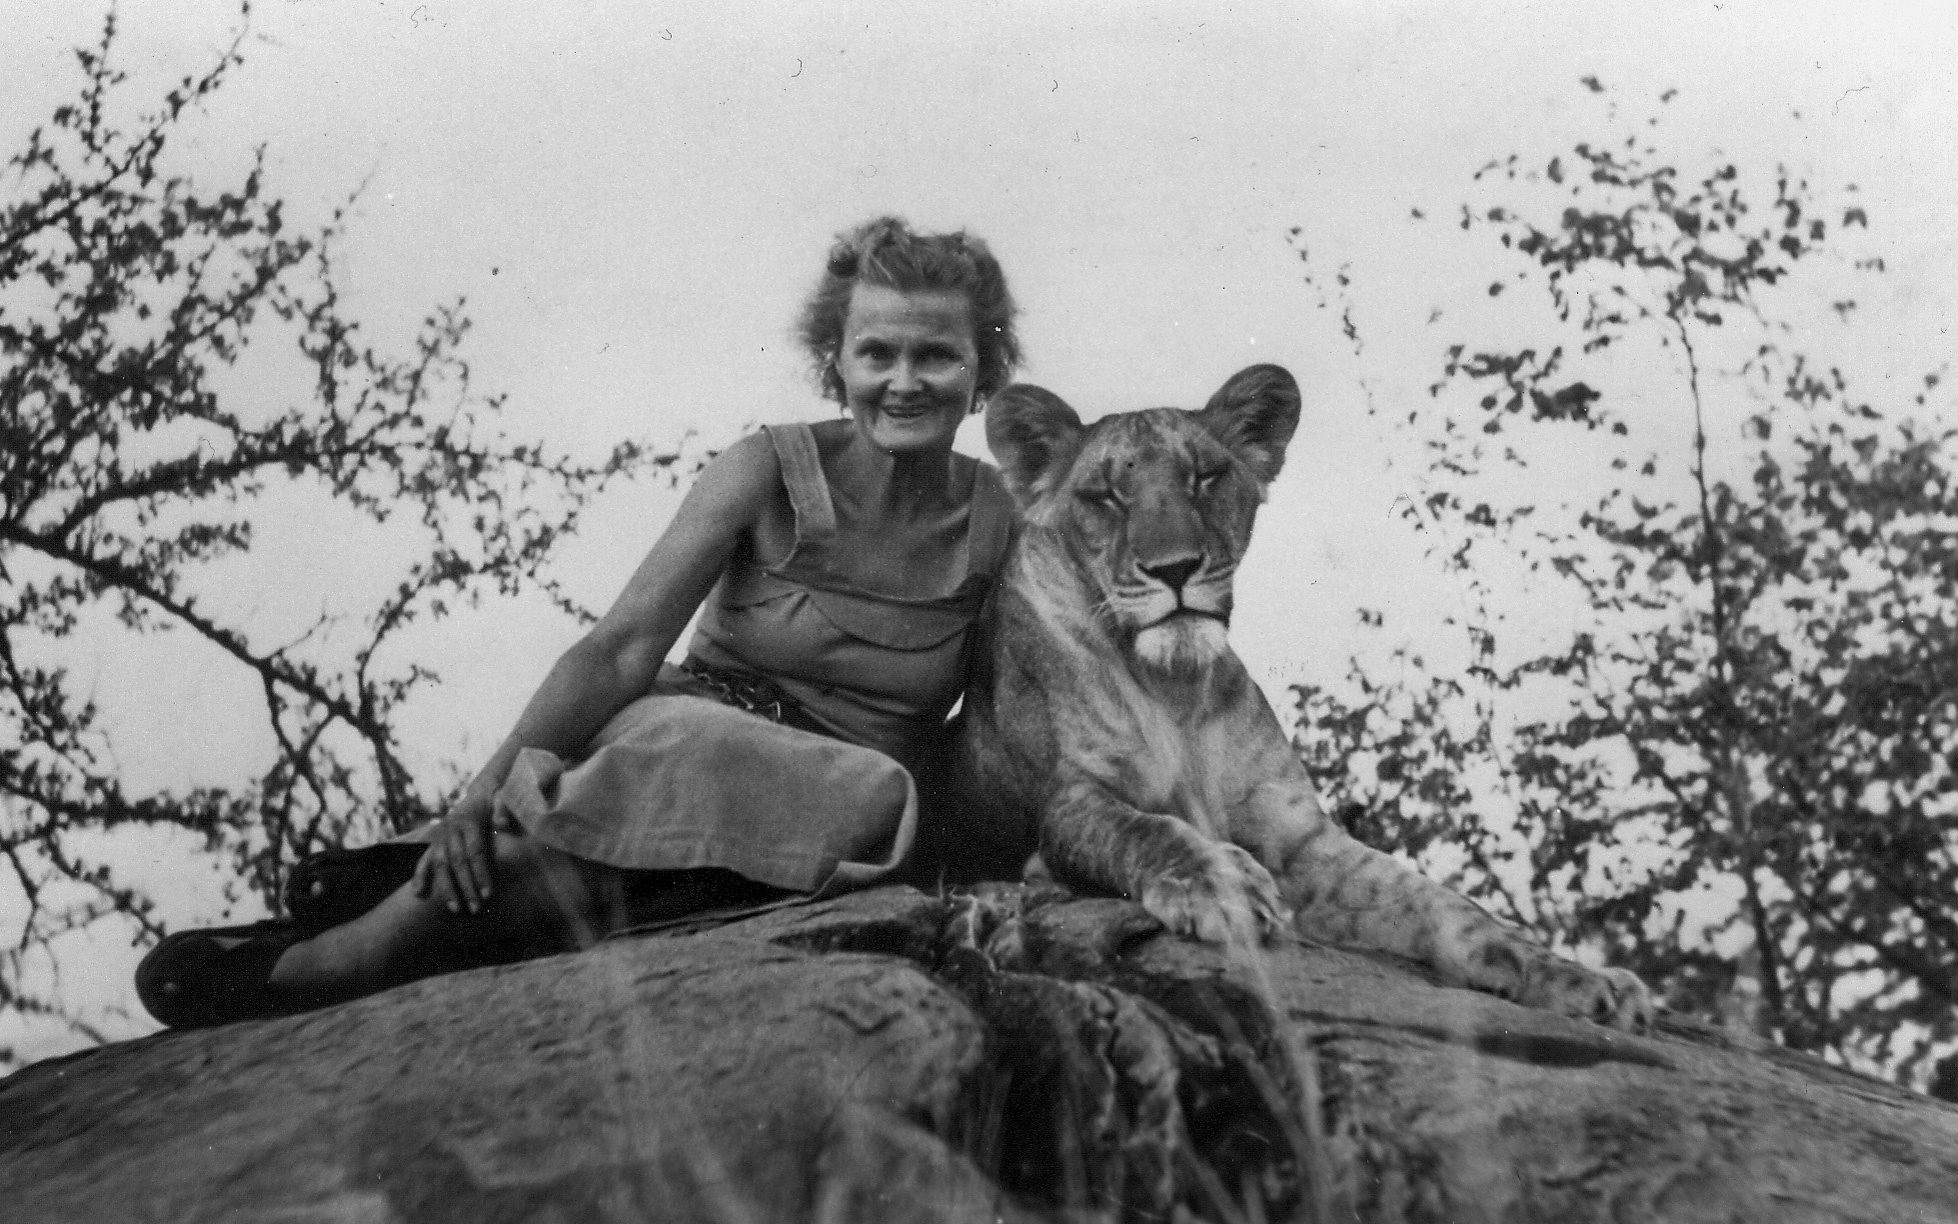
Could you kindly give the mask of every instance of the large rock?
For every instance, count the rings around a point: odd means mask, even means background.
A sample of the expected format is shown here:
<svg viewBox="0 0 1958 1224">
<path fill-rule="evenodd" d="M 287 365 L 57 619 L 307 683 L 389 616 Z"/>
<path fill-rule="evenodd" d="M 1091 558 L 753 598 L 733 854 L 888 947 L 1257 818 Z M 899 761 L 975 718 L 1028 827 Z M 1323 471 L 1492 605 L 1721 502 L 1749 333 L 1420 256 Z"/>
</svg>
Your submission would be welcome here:
<svg viewBox="0 0 1958 1224">
<path fill-rule="evenodd" d="M 1653 1038 L 1629 1037 L 1432 984 L 1406 964 L 1310 946 L 1275 947 L 1246 965 L 1163 934 L 1133 905 L 1003 889 L 973 899 L 885 889 L 702 931 L 621 937 L 580 954 L 435 979 L 310 1015 L 153 1037 L 38 1065 L 0 1082 L 0 1214 L 7 1220 L 457 1221 L 1170 1219 L 1958 1221 L 1958 1109 L 1784 1051 L 1736 1049 L 1712 1030 L 1680 1021 Z"/>
</svg>

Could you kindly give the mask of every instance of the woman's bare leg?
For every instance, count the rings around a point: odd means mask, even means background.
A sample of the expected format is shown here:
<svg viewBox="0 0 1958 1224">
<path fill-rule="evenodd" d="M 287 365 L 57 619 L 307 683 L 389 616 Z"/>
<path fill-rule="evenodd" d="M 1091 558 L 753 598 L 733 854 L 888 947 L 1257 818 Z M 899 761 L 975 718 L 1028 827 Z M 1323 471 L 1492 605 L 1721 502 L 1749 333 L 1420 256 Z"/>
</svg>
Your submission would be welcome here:
<svg viewBox="0 0 1958 1224">
<path fill-rule="evenodd" d="M 492 963 L 571 950 L 596 942 L 613 927 L 619 886 L 617 869 L 575 858 L 517 833 L 499 833 L 495 839 L 496 888 L 481 911 L 454 913 L 435 900 L 417 897 L 412 884 L 404 885 L 367 914 L 293 946 L 281 956 L 270 978 L 274 986 L 336 999 L 354 998 L 424 977 Z"/>
</svg>

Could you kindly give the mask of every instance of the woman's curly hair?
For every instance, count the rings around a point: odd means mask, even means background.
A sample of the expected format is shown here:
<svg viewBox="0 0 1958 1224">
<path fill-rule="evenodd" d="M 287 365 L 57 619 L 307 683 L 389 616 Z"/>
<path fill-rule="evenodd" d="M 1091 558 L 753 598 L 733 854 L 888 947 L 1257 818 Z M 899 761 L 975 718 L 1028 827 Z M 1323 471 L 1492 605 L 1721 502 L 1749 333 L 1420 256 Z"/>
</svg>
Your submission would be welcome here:
<svg viewBox="0 0 1958 1224">
<path fill-rule="evenodd" d="M 983 398 L 1006 386 L 1022 355 L 1012 322 L 1016 310 L 999 263 L 983 241 L 960 232 L 925 235 L 914 233 L 901 217 L 880 217 L 837 236 L 820 283 L 802 309 L 796 333 L 811 358 L 825 396 L 842 403 L 845 389 L 836 366 L 852 291 L 859 282 L 906 292 L 937 290 L 963 293 L 969 301 L 979 359 L 975 390 Z"/>
</svg>

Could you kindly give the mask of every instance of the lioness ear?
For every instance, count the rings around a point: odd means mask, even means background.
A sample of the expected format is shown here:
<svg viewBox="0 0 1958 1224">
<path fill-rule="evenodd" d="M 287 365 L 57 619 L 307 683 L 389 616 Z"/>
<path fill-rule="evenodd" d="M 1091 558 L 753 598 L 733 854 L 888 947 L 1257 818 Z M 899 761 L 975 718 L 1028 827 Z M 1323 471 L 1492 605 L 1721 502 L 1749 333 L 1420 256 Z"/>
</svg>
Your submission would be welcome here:
<svg viewBox="0 0 1958 1224">
<path fill-rule="evenodd" d="M 1302 401 L 1296 381 L 1283 367 L 1263 363 L 1246 368 L 1230 378 L 1198 415 L 1199 422 L 1244 461 L 1263 484 L 1269 484 L 1281 471 L 1287 447 L 1298 423 Z"/>
<path fill-rule="evenodd" d="M 986 437 L 1016 504 L 1024 511 L 1051 491 L 1062 479 L 1078 451 L 1085 431 L 1076 413 L 1057 396 L 1041 387 L 1015 383 L 992 396 L 986 411 Z"/>
</svg>

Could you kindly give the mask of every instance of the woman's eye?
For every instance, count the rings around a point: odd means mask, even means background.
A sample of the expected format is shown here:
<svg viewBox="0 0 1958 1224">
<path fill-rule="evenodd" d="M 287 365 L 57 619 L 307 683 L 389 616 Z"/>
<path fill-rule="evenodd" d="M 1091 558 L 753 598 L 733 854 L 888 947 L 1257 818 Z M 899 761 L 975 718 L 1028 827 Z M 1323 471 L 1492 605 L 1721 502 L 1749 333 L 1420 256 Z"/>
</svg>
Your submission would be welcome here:
<svg viewBox="0 0 1958 1224">
<path fill-rule="evenodd" d="M 1077 489 L 1077 496 L 1084 501 L 1102 505 L 1121 505 L 1121 498 L 1111 485 L 1089 485 Z"/>
</svg>

